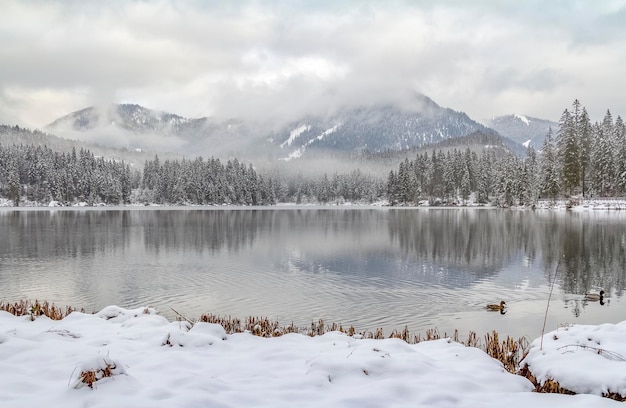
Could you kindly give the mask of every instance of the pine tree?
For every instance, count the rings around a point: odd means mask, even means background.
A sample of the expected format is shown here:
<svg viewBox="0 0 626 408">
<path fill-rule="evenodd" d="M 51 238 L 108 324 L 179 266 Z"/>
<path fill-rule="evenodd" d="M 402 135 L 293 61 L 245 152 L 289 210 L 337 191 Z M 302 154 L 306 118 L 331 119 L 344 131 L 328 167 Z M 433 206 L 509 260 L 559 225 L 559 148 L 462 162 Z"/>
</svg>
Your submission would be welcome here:
<svg viewBox="0 0 626 408">
<path fill-rule="evenodd" d="M 524 163 L 525 190 L 523 195 L 525 205 L 536 205 L 540 192 L 540 188 L 539 165 L 536 152 L 534 148 L 530 146 L 527 151 Z"/>
<path fill-rule="evenodd" d="M 540 166 L 542 177 L 541 186 L 542 194 L 553 200 L 555 200 L 559 193 L 560 189 L 560 181 L 558 165 L 556 154 L 556 149 L 554 145 L 552 129 L 550 127 L 547 136 L 542 146 Z"/>
<path fill-rule="evenodd" d="M 619 189 L 619 193 L 623 195 L 626 191 L 626 126 L 621 116 L 618 116 L 615 123 L 615 129 L 617 152 L 616 167 L 617 165 L 616 171 L 617 185 Z"/>
<path fill-rule="evenodd" d="M 562 186 L 571 196 L 579 185 L 581 172 L 580 165 L 581 164 L 576 127 L 578 119 L 578 113 L 572 116 L 567 109 L 563 113 L 559 125 L 559 129 L 557 141 L 559 161 L 560 161 Z M 574 104 L 576 112 L 578 112 L 578 102 L 577 99 Z"/>
<path fill-rule="evenodd" d="M 8 185 L 8 199 L 13 201 L 14 206 L 19 206 L 20 201 L 21 197 L 21 188 L 19 174 L 19 170 L 17 164 L 14 162 L 9 164 L 8 169 L 7 183 Z"/>
<path fill-rule="evenodd" d="M 591 148 L 592 128 L 589 116 L 585 108 L 583 106 L 577 125 L 577 131 L 579 148 L 580 168 L 580 173 L 581 191 L 584 198 L 587 193 L 587 186 L 589 177 L 591 156 Z"/>
<path fill-rule="evenodd" d="M 387 195 L 390 206 L 395 206 L 398 201 L 398 192 L 399 188 L 397 183 L 396 176 L 393 170 L 391 170 L 388 176 L 387 185 Z"/>
<path fill-rule="evenodd" d="M 482 154 L 478 163 L 478 171 L 476 186 L 477 201 L 482 204 L 488 203 L 492 191 L 493 183 L 493 163 L 496 161 L 493 152 L 487 151 Z"/>
<path fill-rule="evenodd" d="M 594 191 L 603 196 L 607 195 L 611 191 L 614 180 L 615 168 L 612 143 L 613 123 L 611 112 L 607 111 L 602 123 L 595 123 L 592 127 L 592 133 L 591 166 L 593 170 L 593 176 L 592 181 Z"/>
</svg>

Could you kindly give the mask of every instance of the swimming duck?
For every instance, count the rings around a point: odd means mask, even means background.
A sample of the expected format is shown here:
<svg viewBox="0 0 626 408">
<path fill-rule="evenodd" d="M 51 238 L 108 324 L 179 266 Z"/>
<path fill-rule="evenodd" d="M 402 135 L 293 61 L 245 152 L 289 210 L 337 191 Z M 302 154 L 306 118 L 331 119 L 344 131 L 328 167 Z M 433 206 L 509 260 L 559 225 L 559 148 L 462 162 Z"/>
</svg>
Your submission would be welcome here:
<svg viewBox="0 0 626 408">
<path fill-rule="evenodd" d="M 490 304 L 486 305 L 486 309 L 492 311 L 504 311 L 506 303 L 503 299 L 500 303 L 501 304 Z"/>
<path fill-rule="evenodd" d="M 586 293 L 584 299 L 588 301 L 602 301 L 605 293 L 602 289 L 599 293 L 600 294 L 592 293 Z"/>
</svg>

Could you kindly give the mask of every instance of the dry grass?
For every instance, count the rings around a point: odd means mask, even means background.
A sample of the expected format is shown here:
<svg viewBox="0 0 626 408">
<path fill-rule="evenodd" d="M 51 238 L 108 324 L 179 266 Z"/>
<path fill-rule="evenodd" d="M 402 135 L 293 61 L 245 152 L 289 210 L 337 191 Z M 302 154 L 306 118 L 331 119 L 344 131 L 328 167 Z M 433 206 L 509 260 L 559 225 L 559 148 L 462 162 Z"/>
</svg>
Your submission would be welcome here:
<svg viewBox="0 0 626 408">
<path fill-rule="evenodd" d="M 79 388 L 85 385 L 93 389 L 93 385 L 98 381 L 104 378 L 112 377 L 117 367 L 116 367 L 115 363 L 110 362 L 106 362 L 105 367 L 93 370 L 86 370 L 81 372 L 79 379 L 74 388 Z"/>
<path fill-rule="evenodd" d="M 30 316 L 32 321 L 39 316 L 45 316 L 53 320 L 61 320 L 72 312 L 78 310 L 68 306 L 64 309 L 61 308 L 47 302 L 48 301 L 40 302 L 36 300 L 33 302 L 29 300 L 21 300 L 14 303 L 8 303 L 0 302 L 0 310 L 8 312 L 16 316 Z M 84 309 L 79 310 L 84 313 Z"/>
<path fill-rule="evenodd" d="M 470 332 L 466 339 L 462 339 L 456 330 L 451 336 L 446 333 L 441 335 L 437 329 L 426 330 L 424 335 L 411 333 L 406 326 L 403 330 L 393 330 L 387 337 L 382 328 L 358 332 L 353 326 L 346 327 L 336 323 L 326 324 L 323 320 L 313 321 L 309 327 L 297 327 L 293 322 L 286 326 L 281 325 L 278 321 L 271 320 L 266 317 L 249 317 L 243 320 L 229 316 L 225 317 L 211 314 L 203 314 L 198 321 L 218 324 L 222 326 L 228 334 L 247 332 L 260 337 L 276 337 L 291 333 L 298 333 L 313 337 L 337 330 L 350 336 L 356 336 L 367 339 L 399 338 L 410 344 L 447 338 L 467 346 L 481 349 L 494 358 L 501 361 L 507 371 L 514 373 L 520 369 L 519 364 L 529 343 L 525 337 L 516 340 L 509 336 L 504 340 L 500 342 L 498 333 L 494 331 L 484 336 L 484 340 L 480 339 L 475 332 Z M 0 309 L 17 316 L 30 316 L 32 321 L 39 316 L 46 316 L 53 320 L 61 320 L 72 312 L 78 310 L 71 307 L 61 308 L 47 302 L 22 300 L 14 303 L 6 303 L 0 302 Z M 182 318 L 190 323 L 194 323 L 175 311 Z M 85 373 L 85 379 L 89 380 L 91 374 Z M 84 309 L 79 310 L 84 313 Z"/>
<path fill-rule="evenodd" d="M 386 338 L 382 328 L 371 331 L 357 332 L 353 325 L 346 328 L 342 325 L 336 323 L 326 324 L 321 320 L 311 323 L 310 327 L 301 328 L 296 326 L 292 323 L 287 326 L 281 326 L 278 321 L 273 321 L 265 317 L 249 317 L 243 321 L 237 318 L 219 316 L 211 314 L 203 314 L 199 321 L 204 322 L 220 324 L 228 334 L 247 332 L 262 337 L 277 337 L 289 333 L 297 333 L 312 336 L 322 335 L 327 332 L 338 331 L 351 336 L 357 336 L 368 339 L 382 339 Z M 401 339 L 410 344 L 416 344 L 421 342 L 449 338 L 454 341 L 470 347 L 477 347 L 501 362 L 506 370 L 515 374 L 520 368 L 519 364 L 529 345 L 528 339 L 524 338 L 515 339 L 509 336 L 504 340 L 500 342 L 498 333 L 494 331 L 484 336 L 484 340 L 480 339 L 475 332 L 470 332 L 465 340 L 461 338 L 457 330 L 450 337 L 446 332 L 442 336 L 437 329 L 426 330 L 425 335 L 411 333 L 406 326 L 403 330 L 393 330 L 388 337 Z"/>
<path fill-rule="evenodd" d="M 528 340 L 526 338 L 522 338 L 515 340 L 509 336 L 504 340 L 500 342 L 498 333 L 494 330 L 491 334 L 485 334 L 485 350 L 487 354 L 503 363 L 505 369 L 513 374 L 519 370 L 519 363 L 524 356 L 529 344 Z"/>
</svg>

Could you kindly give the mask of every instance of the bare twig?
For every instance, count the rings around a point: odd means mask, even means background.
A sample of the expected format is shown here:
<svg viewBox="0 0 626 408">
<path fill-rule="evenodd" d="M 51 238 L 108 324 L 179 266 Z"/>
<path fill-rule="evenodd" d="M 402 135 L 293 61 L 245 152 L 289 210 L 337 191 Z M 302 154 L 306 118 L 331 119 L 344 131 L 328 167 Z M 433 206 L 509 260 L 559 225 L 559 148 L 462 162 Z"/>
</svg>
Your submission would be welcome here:
<svg viewBox="0 0 626 408">
<path fill-rule="evenodd" d="M 193 325 L 194 324 L 191 320 L 187 319 L 184 315 L 175 310 L 175 309 L 170 307 L 172 311 L 182 318 L 183 319 L 189 323 Z"/>
<path fill-rule="evenodd" d="M 544 333 L 545 333 L 545 329 L 547 318 L 548 311 L 553 290 L 555 284 L 559 266 L 562 258 L 559 258 L 559 260 L 557 263 L 554 274 L 550 286 L 550 290 L 548 299 L 545 312 L 543 324 L 541 334 L 540 346 L 540 350 L 542 350 Z"/>
<path fill-rule="evenodd" d="M 559 347 L 557 350 L 564 350 L 563 353 L 569 353 L 573 352 L 572 349 L 576 349 L 589 350 L 610 360 L 617 361 L 626 361 L 626 358 L 622 355 L 616 352 L 596 347 L 589 346 L 577 344 L 569 344 L 564 346 Z"/>
</svg>

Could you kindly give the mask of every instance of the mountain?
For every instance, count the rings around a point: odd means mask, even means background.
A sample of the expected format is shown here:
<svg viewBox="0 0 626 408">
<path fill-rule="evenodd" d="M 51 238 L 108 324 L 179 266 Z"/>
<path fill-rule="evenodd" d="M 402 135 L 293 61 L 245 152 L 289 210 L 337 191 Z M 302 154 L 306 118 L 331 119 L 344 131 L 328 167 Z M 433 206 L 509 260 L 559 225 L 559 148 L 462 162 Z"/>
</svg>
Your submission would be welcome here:
<svg viewBox="0 0 626 408">
<path fill-rule="evenodd" d="M 531 146 L 537 149 L 541 148 L 550 127 L 556 132 L 558 128 L 558 123 L 548 120 L 535 118 L 521 115 L 512 114 L 493 118 L 487 122 L 487 126 L 495 130 L 502 135 L 510 139 L 527 147 Z"/>
<path fill-rule="evenodd" d="M 471 119 L 464 113 L 441 107 L 424 95 L 417 95 L 412 110 L 391 105 L 378 105 L 347 108 L 327 116 L 307 116 L 270 130 L 257 124 L 234 119 L 222 120 L 211 118 L 185 118 L 175 114 L 153 110 L 134 104 L 111 105 L 104 108 L 89 107 L 69 114 L 56 120 L 45 129 L 60 136 L 111 146 L 158 151 L 173 152 L 184 155 L 245 158 L 255 160 L 260 157 L 290 161 L 304 156 L 313 157 L 323 155 L 368 152 L 399 151 L 465 136 L 474 132 L 488 130 L 485 126 Z"/>
<path fill-rule="evenodd" d="M 171 113 L 149 109 L 135 104 L 115 104 L 105 107 L 89 107 L 73 112 L 54 121 L 45 127 L 46 131 L 65 137 L 108 146 L 176 153 L 186 155 L 200 155 L 227 156 L 242 155 L 250 144 L 249 136 L 253 133 L 246 124 L 236 120 L 226 120 L 222 121 L 204 117 L 200 118 L 187 118 Z"/>
<path fill-rule="evenodd" d="M 204 123 L 206 119 L 188 119 L 175 114 L 151 110 L 135 104 L 118 104 L 102 109 L 94 107 L 88 107 L 59 118 L 47 126 L 47 130 L 63 130 L 88 131 L 99 127 L 111 125 L 133 132 L 142 133 L 155 133 L 165 135 L 175 135 L 197 129 Z"/>
<path fill-rule="evenodd" d="M 391 150 L 399 151 L 445 140 L 460 137 L 479 130 L 486 130 L 484 126 L 472 120 L 464 113 L 441 107 L 425 96 L 421 96 L 419 109 L 407 110 L 389 105 L 356 108 L 342 111 L 328 118 L 309 117 L 293 123 L 273 136 L 272 140 L 276 141 L 280 149 L 284 152 L 283 159 L 288 160 L 300 157 L 306 152 L 327 150 L 347 152 L 364 152 L 373 153 Z"/>
</svg>

